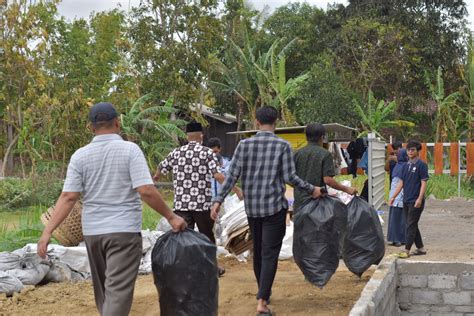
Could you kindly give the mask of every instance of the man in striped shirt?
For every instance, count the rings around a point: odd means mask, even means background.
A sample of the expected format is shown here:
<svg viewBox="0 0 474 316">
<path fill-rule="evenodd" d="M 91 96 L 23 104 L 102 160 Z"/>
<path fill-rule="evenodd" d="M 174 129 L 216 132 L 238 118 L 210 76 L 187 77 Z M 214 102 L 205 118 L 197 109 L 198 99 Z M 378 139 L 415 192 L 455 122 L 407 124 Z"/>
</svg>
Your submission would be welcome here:
<svg viewBox="0 0 474 316">
<path fill-rule="evenodd" d="M 99 103 L 90 108 L 89 119 L 95 136 L 91 143 L 79 149 L 72 155 L 68 168 L 63 190 L 55 206 L 55 210 L 38 243 L 37 254 L 45 259 L 51 234 L 69 214 L 82 193 L 83 198 L 82 225 L 91 271 L 97 309 L 102 316 L 128 315 L 132 302 L 135 282 L 142 254 L 141 226 L 142 222 L 142 204 L 140 198 L 169 221 L 173 231 L 184 230 L 187 226 L 183 219 L 172 212 L 154 186 L 149 169 L 142 151 L 136 144 L 123 140 L 119 134 L 120 125 L 115 108 L 109 103 Z"/>
<path fill-rule="evenodd" d="M 264 106 L 256 112 L 256 123 L 260 131 L 252 138 L 242 140 L 237 147 L 222 189 L 214 199 L 214 203 L 211 209 L 211 218 L 216 219 L 221 203 L 240 177 L 241 181 L 246 211 L 253 240 L 254 263 L 254 272 L 258 283 L 257 310 L 259 314 L 272 315 L 267 305 L 271 294 L 271 289 L 277 269 L 278 258 L 286 228 L 285 220 L 288 203 L 284 196 L 286 183 L 305 191 L 314 198 L 321 196 L 321 188 L 312 185 L 300 179 L 295 173 L 295 168 L 292 151 L 289 143 L 274 134 L 278 112 L 274 107 Z"/>
</svg>

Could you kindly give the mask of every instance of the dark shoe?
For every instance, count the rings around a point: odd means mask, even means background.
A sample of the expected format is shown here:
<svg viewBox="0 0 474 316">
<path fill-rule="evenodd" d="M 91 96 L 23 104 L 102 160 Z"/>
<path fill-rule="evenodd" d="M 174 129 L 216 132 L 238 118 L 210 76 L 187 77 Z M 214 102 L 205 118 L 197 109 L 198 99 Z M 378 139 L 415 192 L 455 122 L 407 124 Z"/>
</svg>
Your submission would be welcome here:
<svg viewBox="0 0 474 316">
<path fill-rule="evenodd" d="M 218 277 L 220 277 L 224 275 L 226 271 L 225 268 L 218 267 Z"/>
<path fill-rule="evenodd" d="M 417 249 L 411 254 L 414 255 L 425 255 L 428 253 L 424 250 L 421 250 Z"/>
<path fill-rule="evenodd" d="M 397 247 L 401 247 L 402 244 L 398 242 L 394 242 L 393 244 L 392 242 L 392 246 Z"/>
</svg>

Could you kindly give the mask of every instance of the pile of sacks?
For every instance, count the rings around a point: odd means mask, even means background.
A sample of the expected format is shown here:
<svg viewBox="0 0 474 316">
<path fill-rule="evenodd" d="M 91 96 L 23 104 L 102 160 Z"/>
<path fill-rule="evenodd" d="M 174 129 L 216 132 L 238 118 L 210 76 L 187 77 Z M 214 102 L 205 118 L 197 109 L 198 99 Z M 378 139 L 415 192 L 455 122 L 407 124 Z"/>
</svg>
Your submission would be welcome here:
<svg viewBox="0 0 474 316">
<path fill-rule="evenodd" d="M 83 280 L 89 277 L 90 270 L 88 261 L 81 260 L 84 256 L 84 254 L 79 251 L 56 245 L 51 245 L 48 259 L 43 259 L 36 254 L 36 245 L 30 244 L 23 248 L 10 252 L 0 252 L 0 293 L 4 293 L 9 296 L 16 292 L 20 292 L 25 286 L 32 285 L 45 284 L 51 282 L 62 282 L 74 280 Z M 69 247 L 72 248 L 81 248 L 79 247 Z M 85 253 L 86 260 L 88 255 Z"/>
<path fill-rule="evenodd" d="M 42 259 L 36 254 L 37 244 L 28 244 L 21 249 L 10 252 L 0 252 L 0 293 L 6 293 L 9 297 L 15 292 L 19 292 L 27 285 L 45 284 L 51 282 L 60 282 L 90 279 L 90 268 L 85 244 L 83 242 L 75 247 L 69 247 L 53 244 L 48 245 L 48 259 Z M 247 237 L 245 251 L 238 254 L 233 254 L 226 250 L 233 238 L 244 232 L 249 233 L 249 228 L 243 200 L 242 202 L 233 194 L 224 201 L 220 219 L 216 224 L 215 229 L 217 246 L 217 255 L 233 256 L 240 261 L 246 261 L 249 254 L 248 250 L 252 245 L 252 240 Z M 172 229 L 166 219 L 162 218 L 154 231 L 146 230 L 141 231 L 143 241 L 141 262 L 139 268 L 139 274 L 152 274 L 152 250 L 159 237 Z M 280 255 L 281 260 L 292 258 L 293 226 L 291 222 L 287 229 Z"/>
<path fill-rule="evenodd" d="M 246 260 L 253 245 L 246 213 L 245 208 L 244 201 L 239 200 L 236 195 L 231 195 L 225 199 L 221 208 L 220 216 L 215 225 L 216 241 L 217 245 L 223 247 L 231 253 L 229 254 L 235 257 L 240 261 L 246 261 Z M 279 260 L 284 260 L 291 259 L 293 256 L 292 246 L 293 248 L 293 235 L 294 227 L 293 222 L 290 221 L 287 225 L 282 247 L 279 256 Z"/>
</svg>

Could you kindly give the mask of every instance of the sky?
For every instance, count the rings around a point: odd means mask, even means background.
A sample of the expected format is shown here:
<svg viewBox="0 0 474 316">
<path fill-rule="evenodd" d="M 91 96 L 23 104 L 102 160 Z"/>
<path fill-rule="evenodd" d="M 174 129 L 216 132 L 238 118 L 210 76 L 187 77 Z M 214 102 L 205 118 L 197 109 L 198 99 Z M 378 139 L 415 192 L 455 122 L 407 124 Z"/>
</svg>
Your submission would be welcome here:
<svg viewBox="0 0 474 316">
<path fill-rule="evenodd" d="M 71 19 L 75 17 L 88 17 L 92 11 L 101 11 L 115 8 L 120 4 L 123 9 L 127 10 L 131 6 L 137 6 L 140 2 L 140 0 L 63 0 L 59 5 L 59 13 L 67 18 Z M 294 0 L 248 0 L 254 5 L 255 9 L 261 10 L 267 4 L 271 10 L 286 4 L 289 2 L 299 2 Z M 348 1 L 336 1 L 314 0 L 305 0 L 308 3 L 325 9 L 329 3 L 340 3 L 347 4 Z M 474 29 L 474 0 L 466 0 L 468 12 L 469 14 L 468 19 L 471 29 Z"/>
</svg>

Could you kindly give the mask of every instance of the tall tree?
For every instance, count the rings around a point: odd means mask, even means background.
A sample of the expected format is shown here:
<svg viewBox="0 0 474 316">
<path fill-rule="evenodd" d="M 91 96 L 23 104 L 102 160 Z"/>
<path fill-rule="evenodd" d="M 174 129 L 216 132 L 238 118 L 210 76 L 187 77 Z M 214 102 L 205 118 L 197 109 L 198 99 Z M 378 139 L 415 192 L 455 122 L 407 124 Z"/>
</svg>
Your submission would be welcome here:
<svg viewBox="0 0 474 316">
<path fill-rule="evenodd" d="M 202 84 L 205 80 L 206 73 L 202 71 L 205 67 L 208 54 L 213 52 L 221 45 L 221 26 L 216 14 L 218 0 L 203 1 L 185 0 L 147 0 L 141 2 L 138 8 L 134 8 L 131 14 L 129 34 L 132 45 L 131 51 L 133 64 L 139 77 L 141 92 L 146 93 L 150 92 L 162 98 L 175 97 L 175 101 L 185 109 L 189 103 L 202 101 L 204 88 Z"/>
<path fill-rule="evenodd" d="M 25 125 L 25 116 L 28 120 L 27 111 L 32 111 L 34 106 L 42 102 L 47 102 L 47 98 L 39 97 L 46 94 L 47 74 L 41 70 L 42 60 L 47 47 L 51 22 L 56 11 L 56 1 L 31 3 L 25 0 L 3 3 L 0 12 L 0 42 L 2 63 L 0 65 L 0 112 L 4 130 L 1 135 L 6 135 L 6 149 L 4 153 L 1 174 L 5 174 L 7 170 L 11 172 L 13 168 L 13 160 L 11 154 L 15 150 L 15 146 L 21 135 L 25 135 L 24 128 L 29 125 L 33 128 L 37 122 Z M 23 144 L 32 159 L 36 154 L 32 149 L 32 143 L 24 140 Z"/>
</svg>

